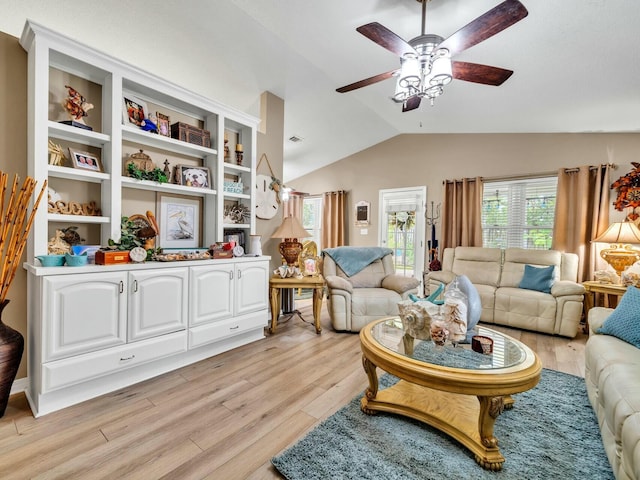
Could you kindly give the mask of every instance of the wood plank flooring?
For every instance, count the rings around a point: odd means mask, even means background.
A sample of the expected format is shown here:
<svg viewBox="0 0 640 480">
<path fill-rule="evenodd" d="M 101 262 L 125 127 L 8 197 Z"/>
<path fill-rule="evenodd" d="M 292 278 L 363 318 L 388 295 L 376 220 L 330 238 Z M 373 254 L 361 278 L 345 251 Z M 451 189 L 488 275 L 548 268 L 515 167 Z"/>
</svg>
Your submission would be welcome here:
<svg viewBox="0 0 640 480">
<path fill-rule="evenodd" d="M 277 332 L 265 339 L 178 370 L 37 419 L 33 417 L 23 394 L 12 395 L 4 417 L 0 419 L 0 478 L 5 479 L 205 479 L 281 479 L 269 460 L 364 390 L 366 384 L 357 335 L 332 331 L 326 308 L 322 305 L 322 335 L 316 335 L 313 326 L 295 317 L 278 327 Z M 587 336 L 581 333 L 574 340 L 505 328 L 495 328 L 519 339 L 538 353 L 545 367 L 584 376 L 584 347 Z M 295 302 L 305 319 L 312 321 L 311 300 Z"/>
</svg>

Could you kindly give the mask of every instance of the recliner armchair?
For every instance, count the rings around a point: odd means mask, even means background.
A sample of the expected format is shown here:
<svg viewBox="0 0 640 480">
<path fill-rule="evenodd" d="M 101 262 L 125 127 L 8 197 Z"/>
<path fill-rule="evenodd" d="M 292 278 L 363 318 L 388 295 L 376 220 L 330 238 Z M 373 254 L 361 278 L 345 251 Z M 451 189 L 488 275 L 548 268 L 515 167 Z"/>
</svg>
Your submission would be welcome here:
<svg viewBox="0 0 640 480">
<path fill-rule="evenodd" d="M 365 325 L 373 320 L 399 314 L 398 302 L 408 299 L 410 294 L 417 294 L 419 281 L 412 277 L 406 277 L 395 273 L 391 249 L 372 247 L 336 247 L 338 248 L 323 250 L 323 273 L 327 286 L 328 294 L 327 307 L 333 328 L 338 331 L 359 332 Z M 370 258 L 376 258 L 353 274 L 354 270 L 343 265 L 351 275 L 347 275 L 340 265 L 340 258 L 364 258 L 371 252 Z"/>
</svg>

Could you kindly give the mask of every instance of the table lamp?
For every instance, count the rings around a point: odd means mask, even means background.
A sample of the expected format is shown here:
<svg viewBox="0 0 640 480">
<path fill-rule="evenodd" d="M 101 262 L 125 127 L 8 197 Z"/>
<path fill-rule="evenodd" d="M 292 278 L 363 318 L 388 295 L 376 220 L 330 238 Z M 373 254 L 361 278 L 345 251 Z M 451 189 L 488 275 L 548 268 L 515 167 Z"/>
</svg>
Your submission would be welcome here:
<svg viewBox="0 0 640 480">
<path fill-rule="evenodd" d="M 632 222 L 616 222 L 610 225 L 606 231 L 600 236 L 593 240 L 593 242 L 601 242 L 610 244 L 609 248 L 601 250 L 600 255 L 605 261 L 611 265 L 620 277 L 624 270 L 640 259 L 640 251 L 632 247 L 628 244 L 640 244 L 640 229 Z"/>
<path fill-rule="evenodd" d="M 312 235 L 304 229 L 297 217 L 288 216 L 284 218 L 282 223 L 270 238 L 279 238 L 284 240 L 279 245 L 279 250 L 286 262 L 287 266 L 296 266 L 299 254 L 301 253 L 303 246 L 298 240 L 300 238 L 311 237 Z"/>
</svg>

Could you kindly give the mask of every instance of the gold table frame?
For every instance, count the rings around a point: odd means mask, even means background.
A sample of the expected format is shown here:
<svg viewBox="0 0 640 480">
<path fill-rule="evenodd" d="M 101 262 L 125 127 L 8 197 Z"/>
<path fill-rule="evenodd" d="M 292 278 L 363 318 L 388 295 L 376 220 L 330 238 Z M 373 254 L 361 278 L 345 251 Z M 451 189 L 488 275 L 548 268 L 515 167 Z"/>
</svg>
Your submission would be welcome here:
<svg viewBox="0 0 640 480">
<path fill-rule="evenodd" d="M 510 395 L 530 390 L 539 382 L 542 366 L 540 359 L 530 348 L 513 338 L 500 334 L 523 349 L 525 357 L 518 365 L 506 368 L 473 370 L 445 367 L 417 360 L 393 351 L 379 343 L 371 331 L 376 324 L 391 320 L 387 318 L 369 323 L 360 333 L 363 366 L 370 383 L 361 401 L 361 410 L 368 414 L 383 411 L 407 416 L 428 424 L 451 436 L 473 452 L 477 463 L 487 470 L 500 471 L 505 460 L 498 447 L 498 440 L 494 435 L 494 422 L 505 408 L 512 408 L 514 401 Z M 377 367 L 400 378 L 396 384 L 380 391 L 376 371 Z"/>
<path fill-rule="evenodd" d="M 324 286 L 324 279 L 321 274 L 316 276 L 306 276 L 299 278 L 292 277 L 284 278 L 277 276 L 271 277 L 269 283 L 269 297 L 272 317 L 269 331 L 272 335 L 276 331 L 280 309 L 280 293 L 282 289 L 309 288 L 313 288 L 313 314 L 316 333 L 320 334 L 322 330 L 320 323 L 321 311 Z"/>
</svg>

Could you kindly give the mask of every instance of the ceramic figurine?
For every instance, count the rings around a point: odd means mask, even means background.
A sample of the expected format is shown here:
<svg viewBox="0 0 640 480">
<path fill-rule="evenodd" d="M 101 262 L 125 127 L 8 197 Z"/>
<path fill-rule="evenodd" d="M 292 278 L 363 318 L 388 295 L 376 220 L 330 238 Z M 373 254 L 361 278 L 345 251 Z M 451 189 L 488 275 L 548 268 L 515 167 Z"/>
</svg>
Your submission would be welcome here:
<svg viewBox="0 0 640 480">
<path fill-rule="evenodd" d="M 84 117 L 88 116 L 88 111 L 94 108 L 94 105 L 86 101 L 85 97 L 83 96 L 71 86 L 65 85 L 68 90 L 68 96 L 62 104 L 63 107 L 67 112 L 73 121 L 77 122 L 84 125 Z"/>
</svg>

